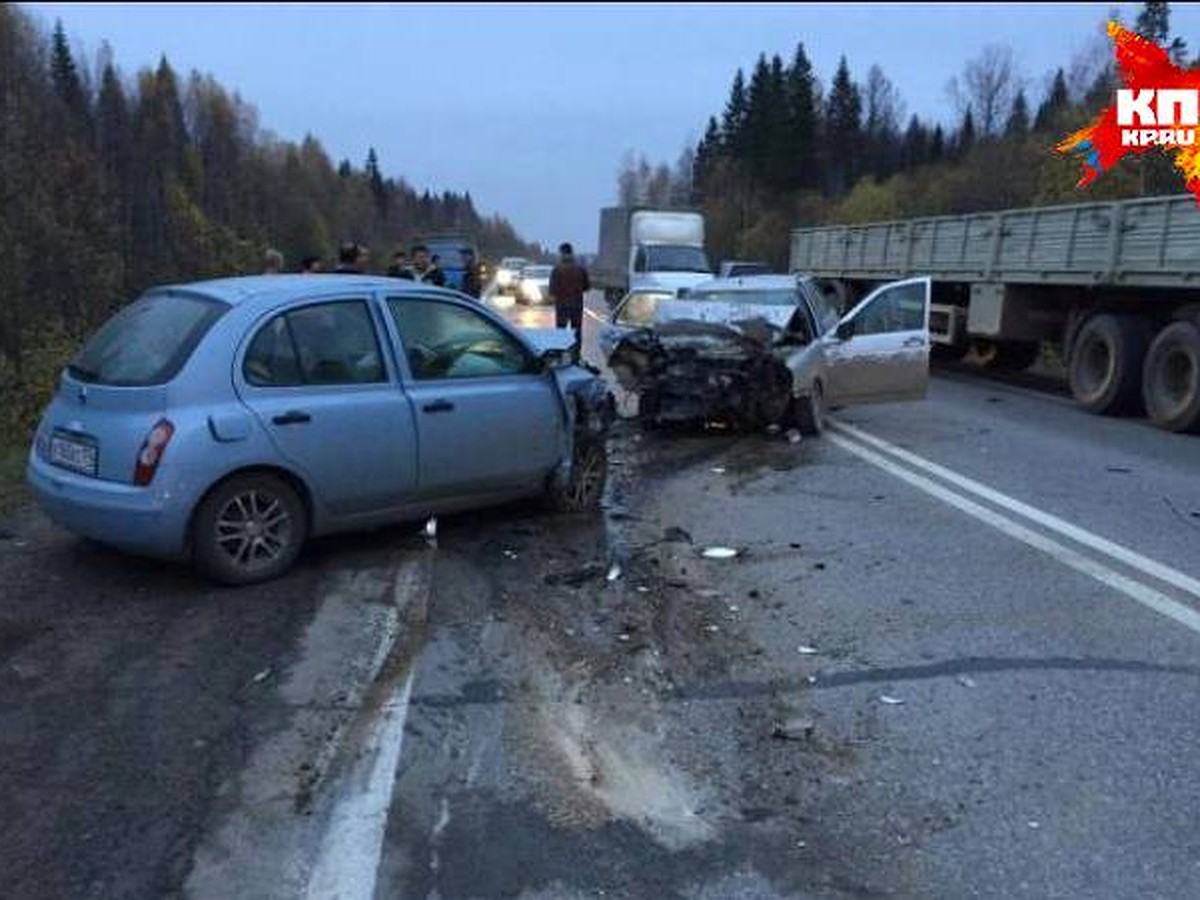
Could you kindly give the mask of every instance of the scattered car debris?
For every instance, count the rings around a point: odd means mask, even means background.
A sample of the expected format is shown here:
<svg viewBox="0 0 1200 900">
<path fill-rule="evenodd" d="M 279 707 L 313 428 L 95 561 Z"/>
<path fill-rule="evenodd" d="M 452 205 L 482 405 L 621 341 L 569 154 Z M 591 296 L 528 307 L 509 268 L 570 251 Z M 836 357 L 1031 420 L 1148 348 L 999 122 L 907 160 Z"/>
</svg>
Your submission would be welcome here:
<svg viewBox="0 0 1200 900">
<path fill-rule="evenodd" d="M 738 556 L 739 551 L 733 548 L 716 546 L 703 549 L 702 557 L 709 559 L 730 559 Z"/>
<path fill-rule="evenodd" d="M 706 631 L 711 633 L 715 633 L 719 631 L 719 626 L 714 624 L 706 625 Z"/>
<path fill-rule="evenodd" d="M 1036 830 L 1036 829 L 1040 828 L 1040 822 L 1032 820 L 1027 823 L 1029 828 Z"/>
<path fill-rule="evenodd" d="M 881 695 L 879 698 L 880 702 L 886 705 L 901 705 L 906 702 L 901 698 L 894 697 L 887 695 Z"/>
<path fill-rule="evenodd" d="M 817 655 L 819 652 L 817 648 L 806 645 L 802 645 L 798 648 L 798 652 L 802 655 Z"/>
<path fill-rule="evenodd" d="M 717 474 L 725 474 L 727 470 L 723 467 L 713 467 L 711 470 L 712 473 Z"/>
<path fill-rule="evenodd" d="M 638 593 L 648 593 L 650 589 L 646 586 L 640 585 L 635 588 Z"/>
<path fill-rule="evenodd" d="M 797 444 L 801 442 L 802 436 L 799 430 L 794 428 L 787 430 L 786 437 L 790 444 Z"/>
<path fill-rule="evenodd" d="M 252 683 L 257 684 L 261 683 L 267 679 L 271 675 L 272 671 L 271 666 L 254 675 L 252 679 Z"/>
<path fill-rule="evenodd" d="M 693 539 L 689 532 L 676 526 L 672 526 L 665 529 L 663 535 L 663 542 L 668 543 L 682 543 L 693 544 Z"/>
<path fill-rule="evenodd" d="M 561 573 L 552 573 L 545 576 L 543 582 L 550 586 L 563 585 L 570 587 L 579 587 L 588 582 L 600 577 L 605 571 L 603 565 L 596 563 L 590 563 L 577 570 Z"/>
<path fill-rule="evenodd" d="M 518 558 L 517 552 L 509 549 L 503 550 L 503 555 L 510 560 L 514 560 Z"/>
<path fill-rule="evenodd" d="M 805 741 L 812 738 L 815 728 L 815 723 L 810 718 L 799 717 L 789 719 L 784 722 L 775 724 L 772 731 L 772 737 L 780 740 L 799 741 Z"/>
<path fill-rule="evenodd" d="M 964 675 L 959 675 L 956 680 L 958 684 L 968 688 L 976 688 L 976 682 L 968 676 Z"/>
<path fill-rule="evenodd" d="M 622 573 L 621 567 L 619 563 L 613 563 L 609 569 L 606 576 L 606 580 L 610 583 L 614 582 L 620 578 Z"/>
</svg>

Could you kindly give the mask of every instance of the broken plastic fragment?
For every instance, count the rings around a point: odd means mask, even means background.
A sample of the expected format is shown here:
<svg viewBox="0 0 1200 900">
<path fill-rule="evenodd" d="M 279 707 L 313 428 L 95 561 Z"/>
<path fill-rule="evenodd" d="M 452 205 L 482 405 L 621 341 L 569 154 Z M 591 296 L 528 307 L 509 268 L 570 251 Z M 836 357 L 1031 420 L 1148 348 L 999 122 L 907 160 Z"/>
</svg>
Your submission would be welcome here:
<svg viewBox="0 0 1200 900">
<path fill-rule="evenodd" d="M 882 703 L 886 705 L 902 705 L 905 701 L 900 698 L 893 697 L 886 695 L 881 695 L 879 698 Z"/>
<path fill-rule="evenodd" d="M 608 571 L 606 578 L 607 582 L 614 582 L 621 576 L 622 570 L 619 564 L 615 563 L 614 562 Z"/>
<path fill-rule="evenodd" d="M 427 521 L 424 528 L 424 535 L 427 539 L 432 540 L 436 539 L 437 535 L 437 516 L 431 516 Z"/>
<path fill-rule="evenodd" d="M 781 427 L 777 424 L 773 424 L 767 425 L 766 432 L 769 435 L 776 435 L 781 431 Z"/>
<path fill-rule="evenodd" d="M 816 655 L 819 651 L 815 647 L 804 645 L 798 647 L 798 652 L 802 655 Z"/>
<path fill-rule="evenodd" d="M 515 551 L 506 549 L 502 552 L 507 559 L 514 560 L 518 558 L 518 555 Z"/>
<path fill-rule="evenodd" d="M 727 470 L 723 467 L 713 467 L 711 470 L 712 473 L 717 474 L 724 474 Z"/>
<path fill-rule="evenodd" d="M 790 429 L 786 434 L 787 439 L 790 444 L 796 444 L 802 441 L 802 434 L 796 429 Z"/>
<path fill-rule="evenodd" d="M 640 593 L 649 593 L 649 588 L 645 586 L 637 586 L 636 591 Z"/>
<path fill-rule="evenodd" d="M 271 673 L 271 668 L 268 667 L 255 675 L 252 680 L 256 684 L 264 681 Z"/>
<path fill-rule="evenodd" d="M 702 557 L 710 559 L 728 559 L 736 557 L 739 553 L 736 549 L 725 547 L 708 547 L 702 553 Z"/>
<path fill-rule="evenodd" d="M 976 687 L 976 682 L 968 676 L 964 675 L 961 675 L 955 680 L 961 685 L 968 688 L 972 688 Z"/>
<path fill-rule="evenodd" d="M 711 633 L 715 633 L 719 631 L 719 627 L 716 625 L 706 625 L 706 630 Z"/>
</svg>

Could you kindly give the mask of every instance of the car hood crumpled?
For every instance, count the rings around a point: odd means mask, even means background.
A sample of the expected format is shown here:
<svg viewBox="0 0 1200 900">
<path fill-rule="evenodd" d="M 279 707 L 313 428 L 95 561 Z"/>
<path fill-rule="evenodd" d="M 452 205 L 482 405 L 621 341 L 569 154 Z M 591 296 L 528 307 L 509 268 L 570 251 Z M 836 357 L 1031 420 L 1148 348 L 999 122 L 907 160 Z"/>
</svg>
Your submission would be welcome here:
<svg viewBox="0 0 1200 900">
<path fill-rule="evenodd" d="M 639 329 L 626 334 L 615 347 L 608 364 L 622 388 L 639 396 L 639 418 L 659 423 L 721 420 L 736 427 L 755 428 L 783 420 L 791 400 L 792 374 L 774 349 L 781 328 L 759 317 L 729 323 L 708 322 L 686 319 L 669 319 L 651 329 Z"/>
</svg>

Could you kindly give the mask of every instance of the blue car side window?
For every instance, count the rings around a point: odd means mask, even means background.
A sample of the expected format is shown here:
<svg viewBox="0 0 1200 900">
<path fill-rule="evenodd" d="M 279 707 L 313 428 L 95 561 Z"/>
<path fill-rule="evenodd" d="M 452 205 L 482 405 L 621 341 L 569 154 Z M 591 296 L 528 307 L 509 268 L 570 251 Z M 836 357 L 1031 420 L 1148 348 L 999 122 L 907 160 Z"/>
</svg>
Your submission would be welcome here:
<svg viewBox="0 0 1200 900">
<path fill-rule="evenodd" d="M 482 377 L 534 373 L 537 369 L 537 361 L 516 339 L 476 312 L 453 304 L 414 298 L 393 298 L 388 301 L 414 380 Z"/>
<path fill-rule="evenodd" d="M 243 371 L 247 383 L 257 386 L 278 386 L 377 383 L 387 380 L 376 333 L 365 304 L 355 301 L 317 304 L 279 314 L 262 327 L 253 340 L 245 356 Z"/>
</svg>

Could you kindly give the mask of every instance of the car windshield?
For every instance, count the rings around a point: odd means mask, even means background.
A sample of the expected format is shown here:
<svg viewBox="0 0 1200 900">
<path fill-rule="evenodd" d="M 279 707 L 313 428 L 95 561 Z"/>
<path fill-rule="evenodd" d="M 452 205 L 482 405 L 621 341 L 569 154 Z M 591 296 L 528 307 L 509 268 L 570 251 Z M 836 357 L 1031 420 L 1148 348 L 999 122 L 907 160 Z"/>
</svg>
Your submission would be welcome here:
<svg viewBox="0 0 1200 900">
<path fill-rule="evenodd" d="M 212 299 L 190 295 L 158 294 L 140 299 L 119 312 L 95 333 L 68 367 L 69 374 L 77 380 L 95 384 L 118 386 L 147 386 L 165 383 L 175 376 L 215 321 L 229 308 L 227 304 Z"/>
<path fill-rule="evenodd" d="M 735 290 L 691 291 L 686 299 L 703 302 L 718 302 L 747 305 L 794 306 L 799 302 L 797 291 L 792 289 L 771 289 L 767 290 Z"/>
<path fill-rule="evenodd" d="M 662 272 L 711 272 L 707 256 L 701 248 L 688 246 L 652 246 L 647 249 L 648 263 L 647 271 Z"/>
</svg>

